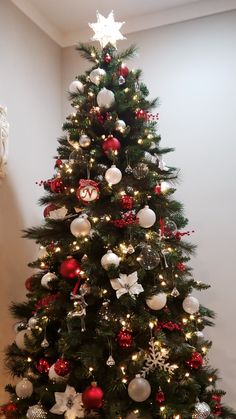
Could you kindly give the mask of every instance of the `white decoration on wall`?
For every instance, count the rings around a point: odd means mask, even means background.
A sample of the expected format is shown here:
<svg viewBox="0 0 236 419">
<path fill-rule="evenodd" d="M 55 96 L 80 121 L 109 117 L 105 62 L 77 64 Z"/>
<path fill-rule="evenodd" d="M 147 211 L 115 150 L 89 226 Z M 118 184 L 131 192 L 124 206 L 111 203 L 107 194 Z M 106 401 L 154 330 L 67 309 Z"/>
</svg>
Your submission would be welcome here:
<svg viewBox="0 0 236 419">
<path fill-rule="evenodd" d="M 7 108 L 0 105 L 0 179 L 4 177 L 6 173 L 6 167 L 8 155 L 8 146 L 9 128 L 9 124 L 7 120 Z"/>
</svg>

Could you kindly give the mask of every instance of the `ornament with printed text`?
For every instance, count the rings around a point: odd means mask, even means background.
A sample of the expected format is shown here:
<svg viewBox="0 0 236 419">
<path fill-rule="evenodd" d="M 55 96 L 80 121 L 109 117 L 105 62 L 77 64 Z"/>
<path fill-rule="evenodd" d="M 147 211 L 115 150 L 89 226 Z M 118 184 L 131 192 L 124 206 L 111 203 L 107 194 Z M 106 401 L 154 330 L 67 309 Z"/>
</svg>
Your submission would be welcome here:
<svg viewBox="0 0 236 419">
<path fill-rule="evenodd" d="M 88 135 L 84 134 L 82 134 L 79 139 L 79 146 L 83 148 L 88 148 L 91 144 L 91 139 Z"/>
<path fill-rule="evenodd" d="M 81 179 L 80 178 L 78 190 L 77 188 L 76 193 L 77 198 L 84 202 L 84 203 L 88 203 L 96 200 L 99 199 L 100 193 L 98 185 L 98 183 L 93 180 L 87 179 Z"/>
<path fill-rule="evenodd" d="M 15 387 L 16 394 L 19 398 L 23 399 L 27 398 L 31 396 L 33 392 L 33 386 L 31 382 L 26 378 L 24 378 L 16 384 L 16 389 Z"/>
<path fill-rule="evenodd" d="M 148 175 L 149 171 L 148 165 L 144 163 L 140 162 L 142 163 L 138 163 L 133 169 L 132 172 L 134 177 L 139 180 L 142 179 L 143 179 Z"/>
<path fill-rule="evenodd" d="M 62 276 L 67 279 L 73 279 L 77 277 L 80 273 L 81 269 L 80 265 L 77 260 L 71 257 L 69 257 L 63 261 L 60 266 L 59 271 Z"/>
<path fill-rule="evenodd" d="M 36 368 L 40 374 L 47 374 L 49 372 L 50 366 L 49 362 L 45 358 L 41 358 L 41 360 L 40 358 L 36 365 Z"/>
<path fill-rule="evenodd" d="M 127 210 L 131 210 L 133 207 L 134 200 L 132 196 L 127 195 L 123 195 L 120 200 L 121 205 L 122 209 Z"/>
<path fill-rule="evenodd" d="M 194 412 L 192 416 L 192 419 L 205 419 L 209 417 L 211 413 L 211 410 L 208 404 L 204 402 L 197 402 L 194 408 L 195 408 Z"/>
<path fill-rule="evenodd" d="M 146 303 L 149 308 L 153 310 L 160 310 L 164 308 L 167 302 L 167 296 L 165 293 L 161 292 L 159 293 L 154 295 L 146 299 Z"/>
<path fill-rule="evenodd" d="M 127 349 L 131 348 L 131 347 L 133 343 L 133 337 L 131 331 L 130 331 L 126 329 L 122 329 L 117 335 L 117 341 L 119 346 L 123 349 Z"/>
<path fill-rule="evenodd" d="M 102 148 L 105 154 L 108 155 L 111 153 L 117 153 L 120 149 L 121 145 L 119 140 L 111 135 L 104 140 L 102 144 Z"/>
<path fill-rule="evenodd" d="M 51 286 L 53 281 L 55 281 L 57 279 L 57 275 L 56 277 L 55 273 L 48 272 L 47 274 L 43 275 L 43 277 L 41 279 L 41 285 L 45 288 L 50 289 Z"/>
<path fill-rule="evenodd" d="M 47 413 L 45 409 L 43 408 L 41 403 L 39 403 L 37 404 L 32 406 L 28 408 L 26 415 L 27 419 L 46 419 L 47 417 Z"/>
<path fill-rule="evenodd" d="M 84 91 L 84 86 L 81 81 L 77 80 L 73 80 L 69 86 L 69 92 L 73 94 L 79 93 L 83 93 Z"/>
<path fill-rule="evenodd" d="M 83 393 L 82 394 L 82 400 L 83 404 L 86 409 L 98 409 L 102 407 L 104 394 L 102 389 L 98 386 L 96 382 L 91 382 L 91 386 L 87 387 Z"/>
<path fill-rule="evenodd" d="M 147 400 L 151 393 L 151 387 L 149 382 L 144 378 L 139 375 L 135 375 L 137 376 L 132 380 L 130 382 L 128 386 L 128 391 L 129 397 L 133 400 L 137 402 L 142 402 L 146 400 Z"/>
<path fill-rule="evenodd" d="M 198 312 L 199 308 L 199 303 L 198 299 L 190 295 L 183 300 L 183 301 L 182 305 L 185 312 L 189 314 L 193 314 L 197 312 Z"/>
<path fill-rule="evenodd" d="M 101 264 L 104 269 L 107 270 L 111 267 L 113 266 L 118 267 L 120 262 L 120 260 L 118 256 L 110 250 L 108 250 L 106 254 L 101 258 Z"/>
<path fill-rule="evenodd" d="M 62 178 L 57 177 L 55 178 L 50 180 L 50 188 L 53 193 L 62 193 L 64 188 L 63 183 L 61 179 Z"/>
<path fill-rule="evenodd" d="M 118 71 L 118 74 L 123 77 L 126 78 L 129 74 L 129 70 L 127 66 L 123 63 L 122 63 Z"/>
<path fill-rule="evenodd" d="M 17 347 L 21 350 L 26 350 L 27 348 L 27 339 L 31 339 L 32 337 L 32 333 L 30 329 L 26 329 L 19 331 L 16 335 L 15 340 Z"/>
<path fill-rule="evenodd" d="M 146 270 L 150 270 L 154 269 L 159 265 L 160 261 L 161 260 L 158 252 L 150 245 L 145 244 L 142 249 L 137 259 L 140 265 Z"/>
<path fill-rule="evenodd" d="M 156 216 L 155 212 L 151 209 L 150 209 L 148 205 L 144 205 L 146 206 L 142 209 L 138 211 L 137 216 L 138 222 L 141 227 L 145 228 L 149 228 L 153 226 L 155 224 L 156 220 Z"/>
<path fill-rule="evenodd" d="M 97 69 L 92 70 L 89 75 L 91 82 L 98 86 L 104 78 L 106 75 L 106 71 L 104 69 L 100 68 L 95 68 Z"/>
<path fill-rule="evenodd" d="M 120 182 L 122 178 L 122 174 L 120 170 L 114 165 L 112 165 L 105 173 L 105 178 L 107 182 L 111 185 L 115 185 L 119 183 Z"/>
<path fill-rule="evenodd" d="M 114 93 L 110 90 L 109 90 L 104 87 L 99 92 L 97 96 L 97 103 L 99 107 L 107 109 L 111 108 L 115 103 L 115 97 Z"/>
<path fill-rule="evenodd" d="M 69 374 L 71 369 L 71 365 L 70 365 L 69 361 L 62 358 L 60 358 L 55 362 L 54 367 L 54 369 L 57 375 L 61 376 L 59 377 L 64 377 L 68 375 Z"/>
<path fill-rule="evenodd" d="M 122 120 L 118 120 L 120 119 L 116 120 L 115 125 L 115 130 L 121 133 L 125 133 L 124 132 L 126 128 L 126 123 Z"/>
<path fill-rule="evenodd" d="M 71 222 L 70 226 L 70 230 L 72 234 L 76 237 L 83 237 L 88 236 L 91 230 L 91 223 L 90 223 L 86 214 L 84 214 L 76 218 Z"/>
<path fill-rule="evenodd" d="M 201 354 L 195 351 L 191 353 L 191 358 L 186 361 L 186 363 L 190 368 L 194 370 L 198 370 L 203 364 L 203 358 Z"/>
</svg>

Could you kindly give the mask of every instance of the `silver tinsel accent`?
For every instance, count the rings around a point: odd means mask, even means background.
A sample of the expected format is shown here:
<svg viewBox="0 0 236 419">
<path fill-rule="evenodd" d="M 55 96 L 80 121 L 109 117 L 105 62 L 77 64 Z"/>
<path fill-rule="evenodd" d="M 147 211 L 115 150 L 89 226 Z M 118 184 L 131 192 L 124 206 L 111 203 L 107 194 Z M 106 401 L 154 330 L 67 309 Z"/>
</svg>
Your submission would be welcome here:
<svg viewBox="0 0 236 419">
<path fill-rule="evenodd" d="M 204 402 L 197 402 L 195 405 L 195 410 L 192 416 L 192 419 L 204 419 L 208 418 L 211 412 L 210 408 L 208 404 Z"/>
</svg>

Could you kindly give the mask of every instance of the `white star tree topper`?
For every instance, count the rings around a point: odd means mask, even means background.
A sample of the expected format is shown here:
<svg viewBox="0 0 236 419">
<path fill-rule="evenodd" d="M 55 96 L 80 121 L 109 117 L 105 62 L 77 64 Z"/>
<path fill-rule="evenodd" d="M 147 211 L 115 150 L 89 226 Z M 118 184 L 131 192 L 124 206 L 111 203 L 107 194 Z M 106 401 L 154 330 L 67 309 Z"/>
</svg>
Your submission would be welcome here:
<svg viewBox="0 0 236 419">
<path fill-rule="evenodd" d="M 95 23 L 89 23 L 89 26 L 93 29 L 94 33 L 92 40 L 101 42 L 100 43 L 102 49 L 103 48 L 109 43 L 113 45 L 116 49 L 116 41 L 126 39 L 122 34 L 120 31 L 120 29 L 125 22 L 115 22 L 114 20 L 114 16 L 113 11 L 111 11 L 107 18 L 106 18 L 97 11 L 97 22 Z"/>
</svg>

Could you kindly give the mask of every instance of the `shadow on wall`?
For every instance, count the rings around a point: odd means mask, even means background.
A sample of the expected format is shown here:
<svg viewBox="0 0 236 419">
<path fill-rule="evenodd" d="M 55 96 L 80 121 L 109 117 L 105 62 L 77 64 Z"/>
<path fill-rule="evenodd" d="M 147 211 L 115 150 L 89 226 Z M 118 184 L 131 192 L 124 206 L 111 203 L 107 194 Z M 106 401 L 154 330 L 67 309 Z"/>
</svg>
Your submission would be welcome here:
<svg viewBox="0 0 236 419">
<path fill-rule="evenodd" d="M 24 281 L 31 273 L 27 267 L 27 263 L 34 258 L 34 249 L 31 242 L 21 238 L 21 231 L 24 227 L 19 206 L 11 182 L 10 177 L 5 177 L 0 186 L 0 279 L 1 283 L 0 302 L 0 342 L 7 342 L 12 343 L 15 336 L 13 325 L 18 321 L 11 317 L 8 310 L 10 301 L 20 301 L 24 300 Z M 1 343 L 0 348 L 0 403 L 4 402 L 8 400 L 8 395 L 4 390 L 5 385 L 11 381 L 4 365 L 4 348 Z"/>
</svg>

